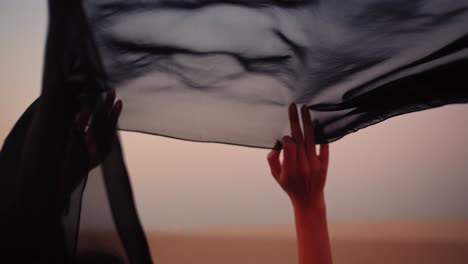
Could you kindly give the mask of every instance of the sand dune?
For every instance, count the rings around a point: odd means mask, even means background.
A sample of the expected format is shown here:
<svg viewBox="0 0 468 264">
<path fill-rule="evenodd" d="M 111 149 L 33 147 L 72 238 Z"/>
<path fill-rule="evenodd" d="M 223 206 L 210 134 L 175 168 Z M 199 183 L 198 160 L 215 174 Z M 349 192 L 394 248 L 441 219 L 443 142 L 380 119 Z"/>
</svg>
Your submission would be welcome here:
<svg viewBox="0 0 468 264">
<path fill-rule="evenodd" d="M 462 222 L 420 222 L 338 223 L 330 224 L 329 229 L 332 242 L 333 259 L 335 264 L 402 264 L 406 263 L 417 264 L 468 264 L 468 221 Z M 297 263 L 294 226 L 272 226 L 270 227 L 244 228 L 233 228 L 206 230 L 197 230 L 157 231 L 147 232 L 147 237 L 155 264 L 219 264 L 260 264 L 265 263 L 274 264 Z"/>
</svg>

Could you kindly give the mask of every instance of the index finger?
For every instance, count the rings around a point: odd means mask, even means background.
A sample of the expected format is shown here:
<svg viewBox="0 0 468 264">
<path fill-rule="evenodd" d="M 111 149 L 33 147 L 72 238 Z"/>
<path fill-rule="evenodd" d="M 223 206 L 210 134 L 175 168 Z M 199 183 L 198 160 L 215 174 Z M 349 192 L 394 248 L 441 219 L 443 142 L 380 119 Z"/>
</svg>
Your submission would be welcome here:
<svg viewBox="0 0 468 264">
<path fill-rule="evenodd" d="M 304 130 L 304 138 L 306 150 L 306 153 L 311 156 L 316 156 L 315 139 L 314 130 L 309 109 L 304 105 L 301 109 L 301 113 Z"/>
<path fill-rule="evenodd" d="M 297 145 L 297 147 L 302 146 L 303 141 L 303 137 L 300 125 L 298 113 L 297 109 L 296 104 L 292 103 L 289 107 L 289 115 L 291 134 L 292 138 Z"/>
</svg>

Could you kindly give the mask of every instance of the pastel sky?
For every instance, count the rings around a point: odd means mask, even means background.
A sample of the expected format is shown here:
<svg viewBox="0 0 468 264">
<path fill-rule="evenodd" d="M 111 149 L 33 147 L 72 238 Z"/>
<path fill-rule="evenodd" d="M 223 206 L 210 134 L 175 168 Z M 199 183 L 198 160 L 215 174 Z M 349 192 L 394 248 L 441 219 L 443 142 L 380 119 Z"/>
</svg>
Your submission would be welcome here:
<svg viewBox="0 0 468 264">
<path fill-rule="evenodd" d="M 414 219 L 455 219 L 468 218 L 468 137 L 468 105 L 453 105 L 397 117 L 350 135 L 331 145 L 331 158 L 326 193 L 328 215 L 331 220 Z M 292 223 L 293 217 L 288 199 L 270 175 L 266 160 L 267 150 L 263 150 L 216 144 L 196 143 L 126 132 L 121 134 L 127 162 L 141 220 L 146 227 L 164 228 L 254 225 Z M 28 0 L 0 1 L 0 59 L 0 71 L 2 82 L 0 93 L 0 143 L 4 140 L 16 120 L 26 108 L 40 93 L 43 51 L 46 33 L 46 1 Z"/>
</svg>

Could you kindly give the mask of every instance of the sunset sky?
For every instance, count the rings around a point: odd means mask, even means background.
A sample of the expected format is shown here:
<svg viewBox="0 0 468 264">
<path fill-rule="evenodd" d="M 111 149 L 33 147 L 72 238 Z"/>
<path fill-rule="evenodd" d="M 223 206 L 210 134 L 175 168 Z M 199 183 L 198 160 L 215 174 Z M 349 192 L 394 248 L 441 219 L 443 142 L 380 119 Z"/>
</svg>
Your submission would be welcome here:
<svg viewBox="0 0 468 264">
<path fill-rule="evenodd" d="M 468 105 L 453 105 L 397 117 L 347 136 L 331 145 L 330 167 L 326 189 L 326 199 L 329 218 L 335 220 L 408 219 L 455 219 L 468 218 L 468 121 Z M 288 199 L 270 175 L 266 160 L 267 150 L 214 144 L 196 143 L 128 132 L 121 135 L 139 212 L 143 224 L 148 227 L 165 228 L 281 224 L 292 223 L 293 216 Z M 0 1 L 0 33 L 2 37 L 0 44 L 0 69 L 2 84 L 0 91 L 0 143 L 4 140 L 14 123 L 26 108 L 40 93 L 43 52 L 46 34 L 46 1 L 28 0 Z"/>
</svg>

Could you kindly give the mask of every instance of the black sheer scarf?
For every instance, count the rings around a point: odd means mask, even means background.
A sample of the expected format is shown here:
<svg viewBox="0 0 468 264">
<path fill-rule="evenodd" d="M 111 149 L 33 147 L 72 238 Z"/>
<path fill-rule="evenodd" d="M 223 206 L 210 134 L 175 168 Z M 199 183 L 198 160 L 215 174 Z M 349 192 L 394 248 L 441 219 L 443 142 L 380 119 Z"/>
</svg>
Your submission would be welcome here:
<svg viewBox="0 0 468 264">
<path fill-rule="evenodd" d="M 63 118 L 75 111 L 81 96 L 99 98 L 101 93 L 113 86 L 125 106 L 119 123 L 121 129 L 196 141 L 225 143 L 269 149 L 283 135 L 288 134 L 287 106 L 293 102 L 308 106 L 316 124 L 319 143 L 332 142 L 360 129 L 397 115 L 455 103 L 467 103 L 468 96 L 468 0 L 427 0 L 407 1 L 397 0 L 307 1 L 284 1 L 148 0 L 131 1 L 109 0 L 49 0 L 49 28 L 45 59 L 42 94 L 21 117 L 4 143 L 0 155 L 0 171 L 3 179 L 2 196 L 2 243 L 9 244 L 9 255 L 26 261 L 52 259 L 58 263 L 70 256 L 84 262 L 150 263 L 151 259 L 143 230 L 139 222 L 119 141 L 115 140 L 112 152 L 103 164 L 90 174 L 71 196 L 66 214 L 54 218 L 52 181 L 56 178 L 66 142 L 65 131 L 70 129 L 73 118 Z M 45 230 L 56 230 L 57 237 L 49 237 Z M 75 100 L 77 105 L 64 105 L 71 100 Z M 57 250 L 56 245 L 66 245 Z"/>
</svg>

